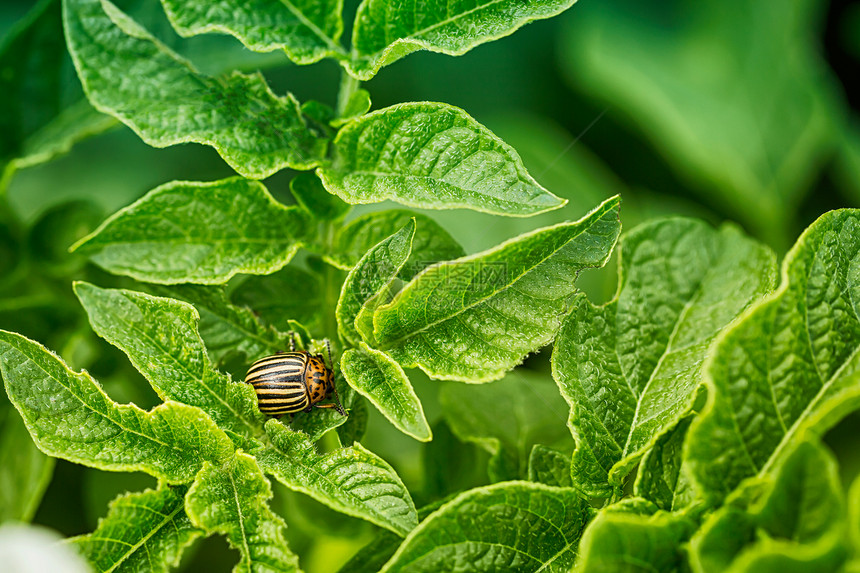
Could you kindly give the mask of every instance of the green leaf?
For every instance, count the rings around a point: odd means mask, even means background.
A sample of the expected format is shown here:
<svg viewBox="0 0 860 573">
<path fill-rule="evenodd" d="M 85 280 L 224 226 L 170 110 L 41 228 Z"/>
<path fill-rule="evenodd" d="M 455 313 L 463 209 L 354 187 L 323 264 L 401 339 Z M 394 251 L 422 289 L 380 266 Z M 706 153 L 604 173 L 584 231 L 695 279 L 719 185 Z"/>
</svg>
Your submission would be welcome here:
<svg viewBox="0 0 860 573">
<path fill-rule="evenodd" d="M 417 440 L 426 442 L 432 440 L 432 433 L 425 417 L 422 405 L 403 369 L 385 353 L 374 350 L 361 341 L 360 350 L 348 349 L 341 358 L 341 369 L 350 386 L 367 399 L 396 427 L 401 431 Z"/>
<path fill-rule="evenodd" d="M 684 417 L 670 430 L 658 437 L 652 449 L 643 457 L 638 469 L 634 488 L 635 495 L 645 498 L 653 502 L 661 509 L 668 511 L 679 511 L 689 506 L 696 498 L 696 491 L 683 461 L 683 446 L 694 414 L 690 414 Z"/>
<path fill-rule="evenodd" d="M 225 534 L 230 545 L 240 552 L 241 560 L 232 571 L 279 571 L 284 572 L 299 571 L 297 556 L 291 552 L 283 535 L 286 525 L 282 519 L 269 508 L 268 501 L 272 496 L 270 484 L 253 458 L 238 452 L 228 467 L 217 467 L 207 463 L 187 494 L 185 507 L 192 524 L 208 532 Z"/>
<path fill-rule="evenodd" d="M 133 404 L 119 405 L 112 401 L 87 372 L 75 373 L 58 357 L 40 345 L 18 334 L 0 331 L 0 368 L 10 400 L 19 412 L 38 447 L 49 455 L 108 471 L 143 471 L 172 483 L 191 481 L 205 460 L 222 461 L 232 450 L 229 440 L 199 409 L 175 402 L 167 402 L 146 413 Z"/>
<path fill-rule="evenodd" d="M 305 434 L 292 431 L 279 422 L 271 420 L 265 425 L 272 447 L 264 447 L 252 452 L 264 470 L 290 489 L 304 493 L 337 511 L 366 520 L 404 536 L 418 524 L 415 508 L 409 493 L 396 473 L 386 462 L 358 444 L 322 455 L 316 452 L 312 443 Z"/>
<path fill-rule="evenodd" d="M 500 215 L 528 216 L 563 206 L 567 202 L 546 191 L 529 175 L 515 151 L 462 110 L 446 104 L 426 102 L 416 102 L 395 105 L 366 115 L 344 126 L 336 136 L 333 163 L 318 170 L 326 189 L 352 204 L 376 203 L 389 199 L 411 207 L 434 209 L 467 208 Z"/>
<path fill-rule="evenodd" d="M 477 382 L 497 379 L 522 361 L 523 357 L 551 342 L 569 308 L 569 299 L 576 290 L 574 282 L 581 269 L 605 265 L 621 227 L 618 219 L 619 197 L 608 200 L 578 222 L 558 224 L 528 233 L 482 253 L 428 267 L 401 290 L 391 303 L 381 306 L 373 315 L 375 347 L 388 353 L 404 367 L 419 367 L 432 377 Z"/>
<path fill-rule="evenodd" d="M 78 83 L 73 76 L 73 67 L 62 38 L 61 4 L 59 0 L 42 0 L 5 36 L 0 44 L 0 108 L 4 110 L 0 117 L 0 180 L 0 191 L 15 169 L 44 162 L 67 151 L 78 141 L 90 135 L 104 131 L 115 124 L 115 120 L 96 111 L 86 101 Z"/>
<path fill-rule="evenodd" d="M 803 434 L 820 435 L 844 415 L 860 406 L 860 320 L 858 316 L 860 280 L 860 210 L 837 210 L 823 215 L 803 233 L 782 264 L 782 282 L 775 292 L 720 335 L 705 371 L 709 399 L 701 415 L 693 422 L 685 451 L 693 476 L 709 499 L 721 499 L 747 477 L 766 474 L 790 444 Z"/>
<path fill-rule="evenodd" d="M 589 505 L 571 488 L 555 488 L 528 482 L 505 482 L 468 491 L 451 500 L 424 520 L 413 530 L 381 572 L 390 573 L 401 571 L 538 571 L 569 571 L 575 557 L 577 542 L 591 511 Z"/>
<path fill-rule="evenodd" d="M 238 354 L 244 357 L 248 363 L 260 357 L 289 349 L 289 336 L 261 323 L 249 309 L 235 306 L 228 301 L 224 287 L 214 287 L 185 284 L 157 288 L 156 292 L 162 293 L 171 298 L 180 299 L 193 305 L 200 315 L 199 333 L 205 343 L 209 355 L 214 363 L 221 363 L 227 357 Z"/>
<path fill-rule="evenodd" d="M 356 347 L 362 338 L 356 330 L 355 321 L 363 305 L 383 290 L 395 279 L 410 256 L 412 242 L 415 234 L 416 224 L 413 218 L 403 227 L 371 248 L 347 275 L 343 283 L 335 314 L 341 339 Z"/>
<path fill-rule="evenodd" d="M 357 89 L 350 94 L 343 110 L 338 117 L 329 123 L 334 127 L 339 127 L 353 120 L 366 114 L 371 109 L 371 101 L 369 91 L 362 89 Z"/>
<path fill-rule="evenodd" d="M 757 493 L 739 496 L 711 515 L 691 542 L 692 563 L 697 571 L 766 572 L 822 572 L 837 571 L 847 556 L 847 525 L 845 505 L 835 458 L 821 447 L 811 442 L 800 442 L 766 478 L 747 482 L 747 490 Z"/>
<path fill-rule="evenodd" d="M 820 53 L 819 39 L 824 23 L 823 5 L 811 0 L 799 1 L 788 6 L 782 1 L 707 0 L 690 5 L 674 3 L 657 12 L 642 11 L 636 3 L 610 0 L 577 15 L 564 39 L 562 50 L 565 66 L 580 88 L 630 119 L 653 143 L 659 152 L 706 202 L 723 206 L 736 218 L 773 241 L 787 242 L 795 211 L 832 150 L 834 121 L 842 121 L 834 112 L 834 82 Z"/>
<path fill-rule="evenodd" d="M 33 517 L 53 474 L 54 460 L 41 452 L 34 444 L 26 427 L 19 416 L 8 406 L 4 404 L 0 408 L 0 523 L 11 521 L 29 522 Z"/>
<path fill-rule="evenodd" d="M 121 289 L 103 289 L 87 283 L 76 282 L 73 289 L 86 310 L 94 332 L 127 354 L 132 364 L 148 381 L 162 399 L 173 400 L 198 407 L 208 414 L 238 445 L 246 444 L 251 437 L 263 435 L 262 425 L 266 417 L 259 412 L 253 388 L 248 384 L 231 382 L 227 376 L 213 369 L 197 330 L 198 314 L 191 305 L 178 301 Z"/>
<path fill-rule="evenodd" d="M 412 242 L 411 254 L 399 274 L 400 278 L 408 280 L 433 263 L 459 258 L 465 255 L 465 251 L 449 233 L 434 220 L 427 216 L 413 211 L 398 209 L 369 213 L 352 220 L 339 231 L 335 248 L 326 259 L 340 268 L 347 270 L 353 268 L 369 250 L 414 219 L 417 224 Z"/>
<path fill-rule="evenodd" d="M 571 7 L 576 0 L 541 0 L 526 2 L 515 0 L 480 0 L 473 2 L 422 4 L 415 2 L 395 2 L 391 0 L 366 0 L 358 7 L 353 34 L 353 53 L 347 69 L 358 79 L 367 80 L 374 76 L 381 68 L 417 50 L 426 50 L 452 55 L 461 55 L 481 44 L 509 35 L 529 22 L 554 16 Z"/>
<path fill-rule="evenodd" d="M 536 443 L 532 448 L 528 463 L 528 480 L 556 487 L 572 487 L 572 482 L 570 468 L 570 455 Z"/>
<path fill-rule="evenodd" d="M 343 218 L 350 209 L 349 205 L 327 191 L 318 177 L 312 173 L 299 173 L 290 181 L 290 190 L 299 205 L 315 219 L 337 221 Z"/>
<path fill-rule="evenodd" d="M 564 397 L 571 404 L 569 424 L 577 442 L 572 469 L 575 485 L 590 495 L 604 497 L 619 489 L 625 477 L 662 434 L 672 427 L 691 407 L 702 380 L 702 365 L 709 347 L 717 334 L 747 307 L 772 289 L 775 276 L 775 259 L 771 251 L 728 225 L 716 231 L 703 222 L 686 219 L 670 219 L 641 225 L 621 239 L 619 292 L 614 300 L 601 308 L 593 305 L 583 296 L 578 298 L 556 341 L 553 354 L 553 372 Z"/>
<path fill-rule="evenodd" d="M 223 283 L 237 273 L 268 274 L 285 266 L 298 249 L 309 227 L 306 216 L 298 207 L 286 207 L 275 200 L 261 183 L 240 178 L 232 178 L 210 183 L 172 182 L 155 188 L 133 204 L 115 213 L 90 235 L 74 245 L 72 249 L 88 256 L 96 263 L 112 273 L 127 275 L 142 281 L 169 284 L 188 282 L 207 284 Z"/>
<path fill-rule="evenodd" d="M 499 481 L 527 478 L 529 457 L 533 446 L 539 443 L 570 451 L 572 447 L 570 436 L 564 425 L 567 414 L 567 408 L 556 387 L 548 377 L 530 373 L 524 370 L 516 370 L 500 381 L 479 386 L 450 383 L 444 385 L 440 391 L 439 398 L 447 422 L 454 434 L 462 441 L 475 443 L 490 453 L 489 474 L 492 481 Z"/>
<path fill-rule="evenodd" d="M 185 495 L 187 487 L 170 488 L 162 485 L 158 490 L 122 494 L 111 502 L 107 516 L 99 520 L 98 527 L 93 533 L 76 537 L 69 540 L 97 571 L 145 571 L 166 573 L 178 566 L 183 552 L 202 532 L 194 527 L 185 512 Z"/>
<path fill-rule="evenodd" d="M 88 98 L 96 109 L 112 115 L 130 127 L 150 146 L 164 147 L 180 143 L 195 142 L 212 146 L 233 169 L 249 178 L 264 178 L 284 168 L 309 169 L 317 164 L 325 149 L 325 141 L 317 138 L 306 126 L 297 101 L 290 94 L 279 98 L 269 88 L 260 74 L 246 75 L 236 72 L 228 76 L 210 77 L 200 74 L 185 60 L 167 48 L 107 0 L 64 0 L 64 23 L 69 49 Z"/>
<path fill-rule="evenodd" d="M 687 540 L 695 524 L 682 516 L 661 511 L 652 516 L 616 511 L 601 511 L 585 530 L 580 545 L 580 553 L 575 572 L 624 573 L 640 571 L 647 572 L 681 573 L 688 571 L 683 543 Z"/>
<path fill-rule="evenodd" d="M 245 1 L 233 0 L 222 0 L 218 2 L 161 0 L 166 12 L 176 31 L 185 37 L 214 32 L 230 34 L 238 39 L 249 49 L 258 52 L 283 50 L 290 59 L 298 64 L 310 64 L 327 57 L 346 57 L 345 52 L 338 42 L 343 28 L 341 13 L 343 0 L 286 0 L 279 2 L 260 0 Z"/>
<path fill-rule="evenodd" d="M 331 313 L 331 308 L 325 308 L 323 304 L 323 289 L 318 275 L 291 265 L 265 277 L 250 276 L 231 293 L 231 299 L 235 304 L 250 307 L 257 316 L 284 333 L 294 329 L 289 322 L 294 320 L 313 330 L 317 329 L 321 321 L 323 311 Z"/>
</svg>

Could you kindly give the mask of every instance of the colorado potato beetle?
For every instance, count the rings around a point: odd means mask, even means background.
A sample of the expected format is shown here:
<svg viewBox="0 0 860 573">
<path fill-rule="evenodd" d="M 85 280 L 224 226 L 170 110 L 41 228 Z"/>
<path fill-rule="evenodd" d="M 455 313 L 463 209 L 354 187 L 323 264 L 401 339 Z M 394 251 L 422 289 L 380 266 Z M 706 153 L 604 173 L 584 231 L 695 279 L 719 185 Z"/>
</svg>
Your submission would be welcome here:
<svg viewBox="0 0 860 573">
<path fill-rule="evenodd" d="M 291 338 L 289 352 L 282 352 L 259 359 L 250 366 L 244 381 L 252 385 L 256 393 L 260 411 L 268 415 L 278 417 L 284 414 L 292 414 L 300 411 L 309 412 L 314 408 L 333 409 L 346 416 L 335 387 L 333 370 L 325 364 L 322 354 L 313 355 L 306 351 L 295 349 L 295 341 Z M 319 404 L 323 400 L 329 398 L 334 393 L 337 403 Z M 330 364 L 331 362 L 330 344 L 326 341 Z"/>
</svg>

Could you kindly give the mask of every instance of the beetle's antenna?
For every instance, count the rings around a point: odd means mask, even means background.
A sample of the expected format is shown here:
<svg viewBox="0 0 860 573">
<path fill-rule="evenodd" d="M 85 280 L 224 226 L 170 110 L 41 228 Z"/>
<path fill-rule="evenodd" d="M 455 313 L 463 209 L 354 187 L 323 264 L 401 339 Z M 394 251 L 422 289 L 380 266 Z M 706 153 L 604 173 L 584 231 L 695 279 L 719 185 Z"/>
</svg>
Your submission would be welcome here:
<svg viewBox="0 0 860 573">
<path fill-rule="evenodd" d="M 330 340 L 327 338 L 323 341 L 325 341 L 329 362 L 329 366 L 334 370 L 334 366 L 332 357 Z"/>
<path fill-rule="evenodd" d="M 296 346 L 296 334 L 294 331 L 290 331 L 289 334 L 290 350 L 291 352 L 295 352 Z"/>
</svg>

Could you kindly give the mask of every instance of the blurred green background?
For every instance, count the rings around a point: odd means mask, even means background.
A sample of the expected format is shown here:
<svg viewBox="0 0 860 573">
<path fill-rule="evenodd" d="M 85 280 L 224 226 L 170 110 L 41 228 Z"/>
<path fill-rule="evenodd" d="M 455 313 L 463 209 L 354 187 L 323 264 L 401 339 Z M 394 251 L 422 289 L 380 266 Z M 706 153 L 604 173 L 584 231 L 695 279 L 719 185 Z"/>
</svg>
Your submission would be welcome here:
<svg viewBox="0 0 860 573">
<path fill-rule="evenodd" d="M 567 219 L 577 219 L 603 199 L 620 192 L 623 198 L 622 223 L 628 229 L 649 218 L 673 214 L 696 216 L 717 224 L 730 220 L 783 255 L 806 226 L 829 209 L 860 206 L 860 3 L 805 0 L 717 0 L 683 1 L 583 0 L 558 18 L 530 24 L 512 36 L 477 48 L 460 58 L 418 52 L 385 69 L 363 86 L 370 91 L 374 109 L 405 101 L 441 101 L 461 107 L 519 151 L 532 175 L 552 192 L 570 200 L 564 209 L 528 219 L 509 219 L 462 211 L 428 212 L 472 253 L 528 230 Z M 67 253 L 67 247 L 113 212 L 158 185 L 173 180 L 216 180 L 233 174 L 212 149 L 196 145 L 150 149 L 127 128 L 117 126 L 49 162 L 8 172 L 0 195 L 0 328 L 19 332 L 60 353 L 75 369 L 87 368 L 116 400 L 151 407 L 158 399 L 124 356 L 95 337 L 71 291 L 71 280 L 86 279 L 103 286 L 130 285 Z M 409 372 L 434 430 L 435 441 L 422 445 L 403 435 L 372 410 L 364 444 L 394 465 L 420 506 L 462 489 L 497 478 L 523 477 L 522 458 L 537 441 L 571 451 L 566 408 L 551 384 L 546 349 L 505 380 L 483 388 L 431 382 L 417 372 Z M 297 68 L 279 54 L 254 55 L 226 36 L 179 40 L 168 26 L 157 2 L 119 2 L 151 30 L 205 71 L 262 69 L 275 91 L 334 105 L 339 77 L 337 65 L 327 62 Z M 288 536 L 306 571 L 334 571 L 379 532 L 373 525 L 332 512 L 312 500 L 276 486 L 275 507 L 289 523 Z M 33 520 L 70 536 L 91 531 L 115 494 L 156 485 L 148 476 L 96 472 L 60 460 Z M 457 403 L 512 418 L 514 436 L 489 436 L 483 447 L 457 439 L 475 431 L 457 427 Z M 840 458 L 846 480 L 860 472 L 860 418 L 854 415 L 826 437 Z M 186 570 L 229 571 L 237 558 L 221 539 L 198 542 L 182 561 Z M 615 288 L 615 270 L 611 268 L 584 274 L 580 282 L 595 302 L 609 299 Z M 32 1 L 4 0 L 0 5 L 0 37 L 7 37 L 34 6 Z M 40 114 L 39 102 L 0 89 L 0 113 Z M 534 388 L 532 408 L 521 408 L 504 397 L 519 384 Z M 290 204 L 288 171 L 265 181 L 275 196 Z M 0 133 L 0 167 L 16 158 L 15 133 Z M 0 398 L 0 431 L 9 436 L 17 423 L 4 394 Z M 77 79 L 70 72 L 60 86 L 71 100 L 81 95 Z M 345 11 L 350 18 L 358 2 L 346 0 Z M 355 208 L 354 215 L 389 205 Z M 242 364 L 225 367 L 240 378 Z M 491 458 L 486 443 L 502 452 Z"/>
</svg>

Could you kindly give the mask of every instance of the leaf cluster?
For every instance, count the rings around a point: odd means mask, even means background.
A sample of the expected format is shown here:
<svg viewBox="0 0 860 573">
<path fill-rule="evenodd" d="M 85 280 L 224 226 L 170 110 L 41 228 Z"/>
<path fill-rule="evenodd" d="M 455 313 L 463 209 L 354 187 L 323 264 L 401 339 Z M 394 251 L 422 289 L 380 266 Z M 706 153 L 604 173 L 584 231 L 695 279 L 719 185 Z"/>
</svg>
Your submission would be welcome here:
<svg viewBox="0 0 860 573">
<path fill-rule="evenodd" d="M 349 47 L 343 47 L 343 7 L 340 1 L 160 1 L 171 29 L 183 37 L 229 34 L 255 55 L 254 67 L 335 61 L 343 73 L 335 107 L 274 92 L 264 75 L 223 64 L 203 69 L 160 35 L 141 1 L 116 5 L 108 0 L 43 0 L 0 49 L 0 85 L 47 94 L 73 72 L 81 82 L 36 116 L 3 117 L 0 159 L 6 181 L 15 170 L 53 158 L 87 136 L 123 123 L 153 148 L 192 142 L 211 147 L 238 175 L 211 181 L 173 181 L 159 185 L 85 234 L 103 215 L 87 205 L 46 216 L 29 235 L 27 256 L 10 264 L 4 280 L 21 300 L 51 291 L 80 271 L 72 290 L 87 319 L 72 335 L 85 342 L 56 354 L 38 342 L 48 330 L 0 329 L 0 372 L 10 404 L 0 404 L 0 476 L 16 495 L 0 499 L 0 519 L 31 519 L 52 471 L 53 457 L 112 472 L 143 472 L 158 481 L 155 488 L 118 496 L 93 532 L 67 540 L 96 570 L 172 570 L 196 540 L 219 534 L 239 553 L 235 571 L 299 571 L 299 557 L 288 529 L 309 506 L 315 528 L 351 531 L 346 515 L 368 523 L 369 541 L 343 571 L 711 571 L 830 570 L 858 567 L 860 482 L 844 488 L 837 461 L 819 438 L 860 405 L 858 377 L 860 212 L 830 211 L 810 225 L 783 259 L 736 227 L 677 217 L 648 221 L 621 235 L 620 197 L 602 200 L 578 221 L 555 221 L 470 255 L 427 210 L 465 209 L 484 214 L 524 218 L 558 209 L 566 203 L 534 179 L 515 149 L 460 108 L 437 102 L 406 102 L 371 111 L 370 94 L 359 87 L 384 67 L 420 49 L 456 56 L 572 6 L 567 0 L 426 3 L 365 0 L 357 7 Z M 319 409 L 287 419 L 266 419 L 242 374 L 248 362 L 285 349 L 292 338 L 314 355 L 332 341 L 337 389 L 349 416 Z M 369 418 L 385 419 L 408 443 L 423 443 L 423 488 L 364 444 Z M 726 184 L 730 203 L 755 188 L 760 210 L 783 209 L 788 200 L 771 192 L 754 153 L 749 168 Z M 583 271 L 604 266 L 617 252 L 619 285 L 613 300 L 597 306 L 575 284 Z M 127 377 L 132 367 L 158 399 L 117 393 L 108 380 Z M 282 202 L 263 180 L 284 169 L 296 170 Z M 779 154 L 772 180 L 791 180 L 789 147 Z M 40 245 L 41 230 L 72 246 L 68 255 Z M 542 372 L 528 357 L 551 345 L 551 364 Z M 712 160 L 691 155 L 689 165 L 716 179 Z M 439 381 L 438 405 L 420 391 L 423 378 Z M 386 202 L 407 207 L 359 212 L 353 206 Z M 42 274 L 31 287 L 22 278 L 32 263 Z M 294 491 L 289 512 L 279 511 L 284 490 Z M 105 369 L 97 357 L 112 353 L 117 367 Z M 64 35 L 65 47 L 44 40 Z M 778 222 L 762 219 L 766 235 Z"/>
</svg>

